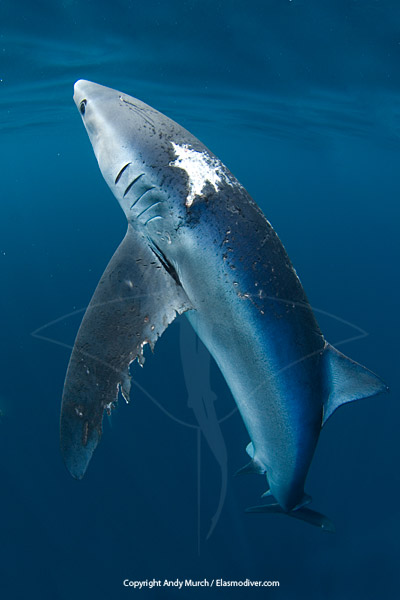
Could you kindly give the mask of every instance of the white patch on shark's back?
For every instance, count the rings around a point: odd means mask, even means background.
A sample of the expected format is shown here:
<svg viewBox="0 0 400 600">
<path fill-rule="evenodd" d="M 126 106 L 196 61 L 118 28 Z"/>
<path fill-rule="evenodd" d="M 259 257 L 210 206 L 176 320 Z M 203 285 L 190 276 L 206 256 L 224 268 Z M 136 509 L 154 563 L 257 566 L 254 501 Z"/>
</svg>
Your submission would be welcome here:
<svg viewBox="0 0 400 600">
<path fill-rule="evenodd" d="M 191 206 L 196 196 L 201 195 L 203 190 L 207 183 L 211 185 L 217 192 L 219 184 L 226 183 L 233 185 L 233 183 L 224 171 L 224 168 L 220 160 L 215 157 L 210 156 L 206 151 L 200 152 L 193 149 L 187 144 L 181 145 L 171 142 L 173 146 L 176 156 L 175 160 L 169 163 L 169 166 L 177 167 L 186 171 L 189 181 L 188 180 L 189 191 L 185 203 L 187 207 Z"/>
</svg>

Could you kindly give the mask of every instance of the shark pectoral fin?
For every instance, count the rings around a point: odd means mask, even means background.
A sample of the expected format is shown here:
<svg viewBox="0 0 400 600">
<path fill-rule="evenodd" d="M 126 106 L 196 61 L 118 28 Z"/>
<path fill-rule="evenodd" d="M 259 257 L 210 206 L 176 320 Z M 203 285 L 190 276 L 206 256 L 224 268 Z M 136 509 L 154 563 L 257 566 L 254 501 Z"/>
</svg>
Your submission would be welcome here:
<svg viewBox="0 0 400 600">
<path fill-rule="evenodd" d="M 322 425 L 324 425 L 328 419 L 338 407 L 344 404 L 355 400 L 369 397 L 388 390 L 386 384 L 375 374 L 361 365 L 350 359 L 341 353 L 329 344 L 326 344 L 323 355 L 325 384 L 327 392 L 324 407 Z"/>
<path fill-rule="evenodd" d="M 319 527 L 325 531 L 334 532 L 335 528 L 332 522 L 324 515 L 318 512 L 305 507 L 290 511 L 284 511 L 278 503 L 272 503 L 272 504 L 250 507 L 246 509 L 245 513 L 260 513 L 283 514 L 306 522 L 312 525 Z"/>
<path fill-rule="evenodd" d="M 70 360 L 64 386 L 61 416 L 61 451 L 67 467 L 75 478 L 82 478 L 92 455 L 101 437 L 104 411 L 110 412 L 117 400 L 119 391 L 128 401 L 130 388 L 129 364 L 136 359 L 143 365 L 143 346 L 148 343 L 153 350 L 155 342 L 177 315 L 191 308 L 190 303 L 183 289 L 151 249 L 146 238 L 130 225 L 124 239 L 115 253 L 100 280 L 80 326 Z"/>
</svg>

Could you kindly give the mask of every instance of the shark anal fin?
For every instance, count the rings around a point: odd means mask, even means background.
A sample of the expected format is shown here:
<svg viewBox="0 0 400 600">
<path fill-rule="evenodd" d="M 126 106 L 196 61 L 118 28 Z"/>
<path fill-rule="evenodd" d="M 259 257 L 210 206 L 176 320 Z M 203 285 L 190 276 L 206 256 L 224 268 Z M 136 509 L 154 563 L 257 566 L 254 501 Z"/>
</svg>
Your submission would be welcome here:
<svg viewBox="0 0 400 600">
<path fill-rule="evenodd" d="M 376 375 L 371 371 L 354 361 L 345 356 L 329 344 L 326 344 L 323 355 L 325 390 L 325 398 L 322 425 L 324 425 L 328 419 L 340 405 L 356 400 L 369 397 L 388 390 L 386 384 Z"/>
<path fill-rule="evenodd" d="M 169 324 L 174 320 L 175 316 L 191 308 L 185 292 L 168 272 L 149 246 L 147 238 L 129 225 L 126 235 L 112 258 L 99 282 L 80 326 L 70 360 L 64 387 L 61 415 L 61 450 L 67 467 L 73 476 L 80 479 L 84 474 L 92 454 L 101 436 L 104 411 L 110 413 L 118 398 L 119 390 L 128 401 L 130 386 L 129 364 L 136 359 L 143 365 L 143 348 L 146 343 L 152 348 Z"/>
<path fill-rule="evenodd" d="M 246 452 L 251 459 L 253 459 L 255 454 L 254 446 L 252 442 L 248 442 L 250 443 L 246 446 Z"/>
<path fill-rule="evenodd" d="M 247 508 L 245 512 L 250 513 L 260 513 L 283 514 L 306 522 L 329 532 L 334 532 L 335 528 L 332 522 L 324 515 L 318 512 L 305 507 L 290 511 L 284 511 L 278 503 L 272 503 L 272 504 L 256 506 Z"/>
<path fill-rule="evenodd" d="M 251 441 L 246 447 L 246 452 L 251 459 L 249 463 L 248 463 L 243 467 L 236 471 L 235 476 L 251 474 L 265 474 L 266 470 L 255 458 L 255 451 L 254 446 Z"/>
</svg>

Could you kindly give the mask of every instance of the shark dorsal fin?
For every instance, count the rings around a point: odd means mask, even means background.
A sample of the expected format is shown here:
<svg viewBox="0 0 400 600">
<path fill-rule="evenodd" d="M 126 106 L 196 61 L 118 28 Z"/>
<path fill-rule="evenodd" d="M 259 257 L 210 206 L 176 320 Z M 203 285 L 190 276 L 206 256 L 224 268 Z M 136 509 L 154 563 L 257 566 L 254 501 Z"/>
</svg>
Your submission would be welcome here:
<svg viewBox="0 0 400 600">
<path fill-rule="evenodd" d="M 386 384 L 376 375 L 372 372 L 356 362 L 350 359 L 329 344 L 326 344 L 324 351 L 325 384 L 327 392 L 324 404 L 322 426 L 340 405 L 356 400 L 369 397 L 384 391 L 388 391 Z"/>
</svg>

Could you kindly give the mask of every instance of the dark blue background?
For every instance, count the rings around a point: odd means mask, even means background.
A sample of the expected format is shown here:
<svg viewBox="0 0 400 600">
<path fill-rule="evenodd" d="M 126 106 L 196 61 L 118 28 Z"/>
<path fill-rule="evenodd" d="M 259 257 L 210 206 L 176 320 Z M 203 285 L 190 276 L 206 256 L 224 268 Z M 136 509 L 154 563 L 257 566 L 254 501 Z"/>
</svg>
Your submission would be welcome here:
<svg viewBox="0 0 400 600">
<path fill-rule="evenodd" d="M 399 165 L 400 7 L 397 0 L 223 0 L 153 1 L 10 1 L 0 1 L 0 150 L 1 154 L 0 223 L 1 330 L 0 363 L 0 593 L 5 599 L 36 598 L 45 599 L 127 598 L 137 594 L 166 597 L 187 597 L 191 591 L 135 591 L 123 588 L 122 579 L 209 578 L 280 580 L 280 588 L 261 591 L 264 597 L 353 600 L 397 597 L 398 590 L 399 526 L 398 366 L 399 294 Z M 59 406 L 70 350 L 82 313 L 69 317 L 40 332 L 58 345 L 31 336 L 40 327 L 87 304 L 101 274 L 125 230 L 124 216 L 104 183 L 72 99 L 72 84 L 80 77 L 120 89 L 151 104 L 192 131 L 226 163 L 264 210 L 287 248 L 313 306 L 364 329 L 370 335 L 339 348 L 381 375 L 391 387 L 391 394 L 361 401 L 338 411 L 323 431 L 306 485 L 314 506 L 334 520 L 338 532 L 332 536 L 287 517 L 244 514 L 244 507 L 256 504 L 265 487 L 260 477 L 233 479 L 233 472 L 245 463 L 248 437 L 237 413 L 221 425 L 228 452 L 228 492 L 221 518 L 210 540 L 204 539 L 219 498 L 220 472 L 203 439 L 201 454 L 201 519 L 198 523 L 198 460 L 196 430 L 178 425 L 135 387 L 131 405 L 121 405 L 108 426 L 83 482 L 74 482 L 63 466 L 59 450 Z M 178 322 L 168 329 L 136 379 L 167 411 L 194 424 L 181 369 Z M 318 312 L 321 327 L 332 344 L 358 334 L 355 329 Z M 214 366 L 211 377 L 220 418 L 231 410 L 234 402 Z M 202 590 L 198 595 L 236 597 L 234 590 Z"/>
</svg>

